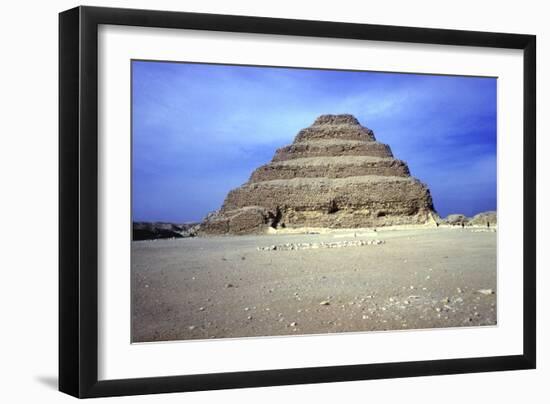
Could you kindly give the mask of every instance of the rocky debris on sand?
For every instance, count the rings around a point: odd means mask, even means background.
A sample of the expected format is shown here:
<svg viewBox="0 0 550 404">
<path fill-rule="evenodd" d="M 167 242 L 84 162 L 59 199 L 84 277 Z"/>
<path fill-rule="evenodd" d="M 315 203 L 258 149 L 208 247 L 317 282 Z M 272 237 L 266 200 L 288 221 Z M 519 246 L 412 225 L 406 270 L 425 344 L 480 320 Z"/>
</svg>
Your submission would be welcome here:
<svg viewBox="0 0 550 404">
<path fill-rule="evenodd" d="M 331 228 L 350 228 L 377 227 L 390 225 L 435 223 L 436 217 L 430 193 L 426 185 L 411 176 L 407 164 L 403 161 L 395 159 L 389 146 L 377 141 L 372 130 L 362 126 L 353 115 L 321 115 L 311 126 L 300 131 L 292 144 L 278 149 L 271 162 L 256 169 L 245 184 L 229 192 L 220 210 L 208 215 L 201 225 L 199 233 L 207 235 L 220 234 L 241 234 L 264 233 L 271 227 L 275 229 L 308 227 Z"/>
<path fill-rule="evenodd" d="M 280 245 L 274 245 L 262 247 L 257 247 L 257 251 L 272 251 L 277 250 L 277 251 L 300 250 L 312 249 L 327 248 L 333 248 L 354 247 L 370 245 L 380 245 L 385 243 L 381 240 L 354 240 L 352 241 L 331 242 L 309 243 L 288 243 Z"/>
</svg>

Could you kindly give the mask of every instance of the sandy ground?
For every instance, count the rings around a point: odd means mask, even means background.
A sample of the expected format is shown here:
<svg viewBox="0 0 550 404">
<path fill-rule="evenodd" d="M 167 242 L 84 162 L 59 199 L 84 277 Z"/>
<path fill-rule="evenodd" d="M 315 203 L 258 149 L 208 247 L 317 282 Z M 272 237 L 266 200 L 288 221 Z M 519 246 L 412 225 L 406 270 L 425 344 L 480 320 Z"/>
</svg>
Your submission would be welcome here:
<svg viewBox="0 0 550 404">
<path fill-rule="evenodd" d="M 134 342 L 218 338 L 332 333 L 339 332 L 495 325 L 497 320 L 496 309 L 496 233 L 482 229 L 440 227 L 373 231 L 339 231 L 323 234 L 295 234 L 198 238 L 132 242 L 132 334 Z M 325 249 L 313 249 L 294 251 L 258 251 L 257 247 L 293 243 L 311 243 L 373 239 L 383 240 L 384 244 Z"/>
</svg>

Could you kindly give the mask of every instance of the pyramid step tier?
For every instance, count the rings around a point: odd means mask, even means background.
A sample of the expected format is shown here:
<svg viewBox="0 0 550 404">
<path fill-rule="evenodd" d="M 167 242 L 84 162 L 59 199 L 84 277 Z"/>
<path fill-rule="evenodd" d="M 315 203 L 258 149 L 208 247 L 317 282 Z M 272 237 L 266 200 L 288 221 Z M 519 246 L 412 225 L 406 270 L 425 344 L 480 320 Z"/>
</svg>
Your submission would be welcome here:
<svg viewBox="0 0 550 404">
<path fill-rule="evenodd" d="M 316 157 L 351 156 L 393 157 L 392 151 L 388 145 L 373 141 L 371 142 L 352 140 L 325 139 L 327 140 L 308 141 L 296 143 L 280 148 L 276 152 L 272 161 L 282 161 L 300 158 Z"/>
<path fill-rule="evenodd" d="M 309 140 L 324 139 L 335 139 L 352 140 L 375 141 L 374 133 L 370 130 L 362 127 L 351 127 L 343 125 L 330 125 L 332 126 L 317 127 L 313 126 L 308 128 L 302 129 L 295 138 L 295 142 L 300 142 Z"/>
<path fill-rule="evenodd" d="M 325 211 L 288 208 L 272 210 L 259 206 L 253 206 L 232 210 L 211 217 L 202 224 L 199 233 L 211 235 L 265 233 L 266 228 L 278 229 L 339 228 L 373 228 L 397 225 L 424 224 L 435 221 L 433 211 L 429 209 L 404 206 L 398 209 L 386 210 L 382 207 L 376 210 L 376 207 L 360 209 L 343 208 L 329 213 Z"/>
<path fill-rule="evenodd" d="M 342 114 L 340 115 L 323 115 L 317 118 L 312 125 L 301 130 L 295 138 L 294 143 L 310 140 L 323 139 L 343 139 L 369 141 L 375 141 L 375 137 L 372 130 L 362 126 L 356 118 L 348 114 Z"/>
<path fill-rule="evenodd" d="M 318 157 L 300 158 L 275 162 L 260 167 L 253 172 L 250 178 L 249 182 L 259 182 L 280 179 L 307 178 L 340 178 L 371 175 L 380 176 L 385 176 L 406 177 L 410 175 L 408 167 L 403 161 L 390 158 L 385 158 L 366 156 L 338 156 L 334 157 Z"/>
<path fill-rule="evenodd" d="M 422 210 L 431 209 L 431 197 L 426 186 L 419 181 L 411 177 L 362 176 L 332 179 L 324 178 L 297 178 L 286 180 L 274 180 L 256 183 L 249 183 L 231 191 L 228 195 L 221 210 L 221 213 L 252 206 L 260 206 L 272 212 L 281 211 L 316 211 L 320 213 L 333 213 L 344 210 L 349 212 L 360 211 L 373 217 L 383 217 L 389 213 L 396 215 L 411 216 Z"/>
</svg>

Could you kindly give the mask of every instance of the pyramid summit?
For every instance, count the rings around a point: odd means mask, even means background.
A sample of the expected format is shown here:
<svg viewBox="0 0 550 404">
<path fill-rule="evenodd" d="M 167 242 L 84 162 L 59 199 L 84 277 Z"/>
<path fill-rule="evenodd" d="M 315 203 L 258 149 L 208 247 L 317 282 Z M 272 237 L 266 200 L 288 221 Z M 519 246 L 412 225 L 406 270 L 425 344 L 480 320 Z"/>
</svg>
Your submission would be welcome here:
<svg viewBox="0 0 550 404">
<path fill-rule="evenodd" d="M 256 169 L 245 184 L 229 192 L 220 210 L 209 215 L 201 225 L 201 234 L 236 234 L 261 233 L 271 228 L 350 228 L 373 227 L 404 224 L 422 224 L 433 222 L 435 214 L 432 199 L 428 188 L 418 180 L 412 177 L 405 162 L 394 158 L 390 147 L 377 141 L 372 130 L 365 127 L 352 115 L 320 115 L 312 125 L 298 132 L 293 143 L 277 150 L 271 162 Z"/>
<path fill-rule="evenodd" d="M 312 126 L 301 130 L 296 137 L 295 142 L 304 142 L 310 140 L 335 139 L 364 141 L 375 140 L 373 132 L 369 129 L 362 126 L 354 116 L 346 114 L 340 115 L 322 115 L 315 120 Z"/>
</svg>

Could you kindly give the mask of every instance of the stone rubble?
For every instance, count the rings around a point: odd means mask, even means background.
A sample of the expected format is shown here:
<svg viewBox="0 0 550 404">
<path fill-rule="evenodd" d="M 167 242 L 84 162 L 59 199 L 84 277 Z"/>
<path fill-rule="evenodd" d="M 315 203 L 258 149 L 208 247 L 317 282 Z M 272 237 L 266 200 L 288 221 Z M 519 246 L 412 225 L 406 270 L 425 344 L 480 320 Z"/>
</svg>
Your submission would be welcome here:
<svg viewBox="0 0 550 404">
<path fill-rule="evenodd" d="M 273 245 L 262 247 L 257 247 L 257 251 L 277 251 L 300 250 L 312 249 L 329 248 L 357 247 L 361 246 L 372 245 L 380 245 L 386 243 L 382 240 L 375 239 L 377 240 L 357 240 L 349 241 L 331 242 L 309 243 L 287 243 L 279 245 Z"/>
</svg>

